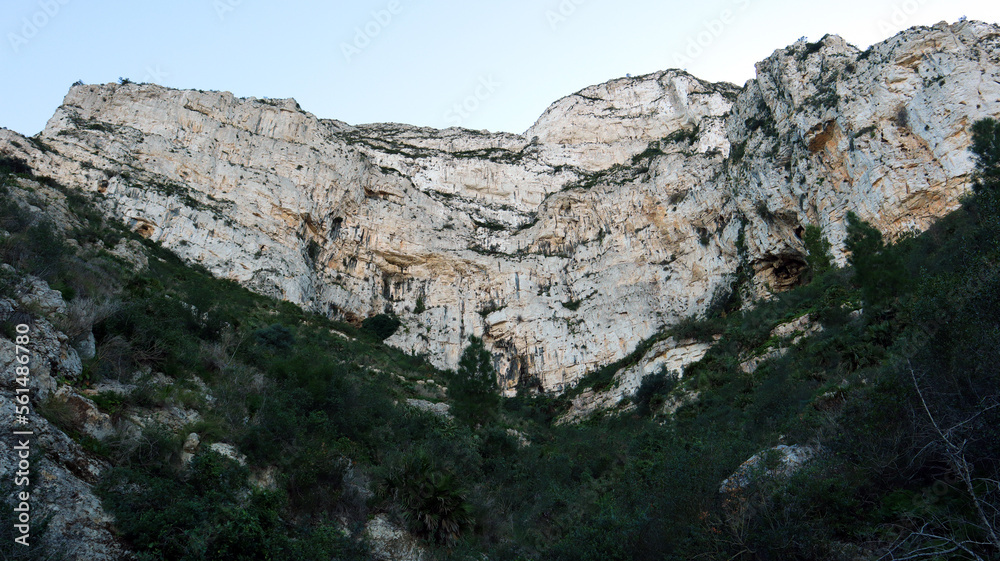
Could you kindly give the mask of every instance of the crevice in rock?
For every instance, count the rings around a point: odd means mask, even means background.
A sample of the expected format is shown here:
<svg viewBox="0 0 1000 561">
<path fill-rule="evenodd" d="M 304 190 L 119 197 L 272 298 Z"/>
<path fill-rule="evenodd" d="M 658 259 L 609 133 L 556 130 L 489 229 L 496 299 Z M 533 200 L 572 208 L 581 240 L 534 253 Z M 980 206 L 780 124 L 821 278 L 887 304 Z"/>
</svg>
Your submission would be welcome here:
<svg viewBox="0 0 1000 561">
<path fill-rule="evenodd" d="M 753 262 L 753 268 L 756 279 L 774 292 L 784 292 L 792 289 L 802 284 L 804 274 L 809 267 L 803 257 L 797 254 L 787 253 L 781 254 L 769 254 Z"/>
</svg>

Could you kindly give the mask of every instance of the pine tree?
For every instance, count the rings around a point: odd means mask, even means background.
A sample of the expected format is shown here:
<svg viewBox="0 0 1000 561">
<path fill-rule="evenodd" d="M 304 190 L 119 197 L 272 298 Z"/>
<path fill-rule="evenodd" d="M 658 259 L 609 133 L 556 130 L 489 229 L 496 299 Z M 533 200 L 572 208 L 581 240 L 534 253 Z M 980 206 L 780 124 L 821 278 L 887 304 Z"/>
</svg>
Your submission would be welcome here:
<svg viewBox="0 0 1000 561">
<path fill-rule="evenodd" d="M 472 424 L 482 423 L 489 420 L 496 412 L 500 397 L 495 371 L 490 353 L 486 350 L 482 339 L 470 336 L 470 344 L 464 351 L 460 361 L 458 371 L 450 384 L 449 391 L 453 401 L 453 412 L 455 416 Z"/>
<path fill-rule="evenodd" d="M 975 155 L 978 166 L 975 174 L 976 182 L 976 190 L 980 192 L 991 189 L 996 190 L 1000 185 L 1000 122 L 994 119 L 983 119 L 975 123 L 972 127 L 972 145 L 970 149 Z"/>
<path fill-rule="evenodd" d="M 995 250 L 1000 244 L 1000 193 L 1000 122 L 994 119 L 984 119 L 974 123 L 971 130 L 973 134 L 971 150 L 977 161 L 977 168 L 974 174 L 974 196 L 970 202 L 974 211 L 978 216 L 982 236 L 987 246 L 992 246 Z"/>
<path fill-rule="evenodd" d="M 811 274 L 813 278 L 820 275 L 832 268 L 832 259 L 830 254 L 831 246 L 830 242 L 824 237 L 822 229 L 818 226 L 814 225 L 810 225 L 805 228 L 803 238 L 804 246 L 807 252 L 806 259 L 810 269 Z"/>
<path fill-rule="evenodd" d="M 870 224 L 862 220 L 854 213 L 850 212 L 847 217 L 847 238 L 845 244 L 850 253 L 848 260 L 854 271 L 855 282 L 860 286 L 864 300 L 869 305 L 881 303 L 898 294 L 906 283 L 906 272 L 900 255 L 886 246 L 881 232 Z"/>
</svg>

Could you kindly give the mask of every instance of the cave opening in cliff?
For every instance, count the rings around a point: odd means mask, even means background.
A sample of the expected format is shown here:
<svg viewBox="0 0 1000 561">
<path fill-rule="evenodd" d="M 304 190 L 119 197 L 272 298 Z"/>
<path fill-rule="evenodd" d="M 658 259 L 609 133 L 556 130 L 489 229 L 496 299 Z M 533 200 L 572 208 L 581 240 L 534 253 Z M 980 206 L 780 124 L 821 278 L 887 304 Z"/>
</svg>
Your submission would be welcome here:
<svg viewBox="0 0 1000 561">
<path fill-rule="evenodd" d="M 785 292 L 803 284 L 804 276 L 809 266 L 801 255 L 785 253 L 776 255 L 770 254 L 754 262 L 755 276 L 773 292 Z"/>
</svg>

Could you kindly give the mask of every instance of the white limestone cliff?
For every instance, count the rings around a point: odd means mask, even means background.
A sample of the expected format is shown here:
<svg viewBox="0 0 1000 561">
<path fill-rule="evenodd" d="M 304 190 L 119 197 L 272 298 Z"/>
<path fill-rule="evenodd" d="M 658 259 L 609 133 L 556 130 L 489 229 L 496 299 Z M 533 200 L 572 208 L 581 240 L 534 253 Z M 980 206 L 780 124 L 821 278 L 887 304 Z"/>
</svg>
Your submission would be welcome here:
<svg viewBox="0 0 1000 561">
<path fill-rule="evenodd" d="M 681 71 L 669 71 L 592 86 L 557 102 L 523 135 L 389 124 L 353 126 L 307 114 L 292 100 L 240 99 L 226 93 L 173 90 L 138 84 L 73 87 L 43 132 L 30 140 L 0 129 L 0 152 L 27 160 L 33 168 L 70 186 L 102 193 L 105 211 L 217 275 L 323 313 L 355 321 L 384 311 L 398 314 L 405 324 L 388 343 L 427 356 L 439 367 L 455 367 L 469 335 L 482 336 L 493 354 L 505 390 L 533 385 L 552 392 L 573 384 L 588 372 L 626 356 L 638 343 L 684 317 L 702 312 L 726 293 L 741 266 L 753 273 L 752 291 L 783 290 L 795 284 L 805 265 L 800 237 L 805 224 L 821 224 L 842 260 L 845 215 L 853 210 L 892 236 L 924 227 L 955 207 L 970 183 L 969 124 L 980 118 L 1000 115 L 1000 28 L 969 21 L 908 30 L 863 52 L 832 36 L 780 50 L 757 65 L 757 78 L 743 86 L 705 83 Z"/>
</svg>

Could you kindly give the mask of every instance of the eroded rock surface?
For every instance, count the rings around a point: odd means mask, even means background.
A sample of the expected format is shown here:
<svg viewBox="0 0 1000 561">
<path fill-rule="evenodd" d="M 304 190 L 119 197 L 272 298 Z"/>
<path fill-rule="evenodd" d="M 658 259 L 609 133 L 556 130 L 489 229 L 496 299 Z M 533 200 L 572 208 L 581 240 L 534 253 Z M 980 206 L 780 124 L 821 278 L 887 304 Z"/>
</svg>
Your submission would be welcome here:
<svg viewBox="0 0 1000 561">
<path fill-rule="evenodd" d="M 70 186 L 103 193 L 105 211 L 217 275 L 327 314 L 355 321 L 387 310 L 400 316 L 405 325 L 388 343 L 429 357 L 435 365 L 454 369 L 470 334 L 484 337 L 507 389 L 527 386 L 559 391 L 596 368 L 624 357 L 640 342 L 684 317 L 702 312 L 726 293 L 741 266 L 754 278 L 740 290 L 762 293 L 795 287 L 806 266 L 800 237 L 806 224 L 822 225 L 841 261 L 846 214 L 853 210 L 891 236 L 925 228 L 955 207 L 970 184 L 969 127 L 976 119 L 1000 115 L 1000 52 L 997 26 L 968 21 L 909 30 L 862 52 L 834 36 L 781 49 L 757 65 L 757 77 L 742 87 L 704 82 L 677 70 L 596 85 L 556 102 L 526 134 L 495 134 L 458 129 L 437 130 L 392 124 L 353 126 L 304 113 L 293 100 L 240 99 L 226 93 L 170 90 L 150 84 L 74 86 L 41 135 L 31 140 L 0 130 L 0 152 L 27 160 L 33 168 Z"/>
</svg>

